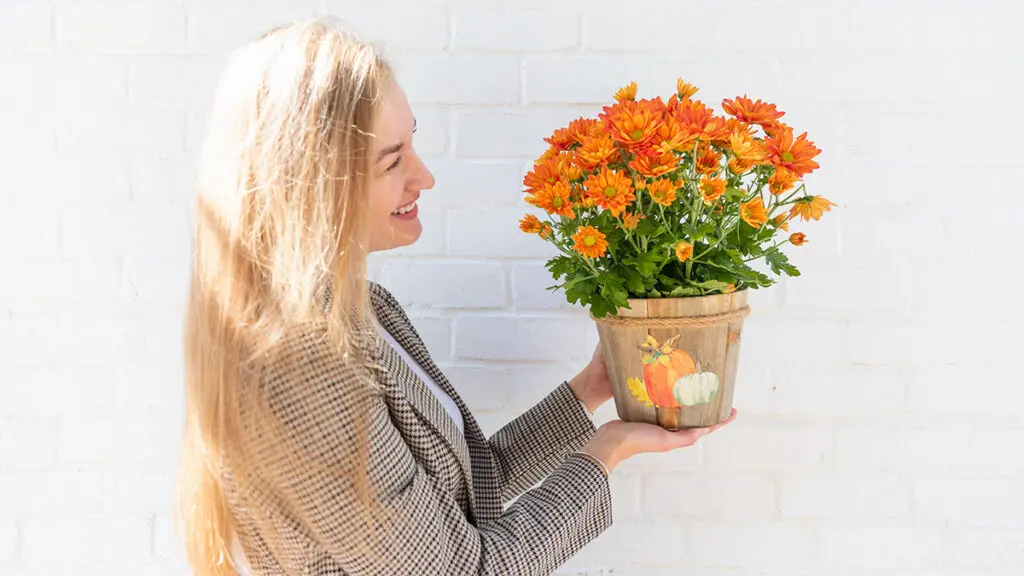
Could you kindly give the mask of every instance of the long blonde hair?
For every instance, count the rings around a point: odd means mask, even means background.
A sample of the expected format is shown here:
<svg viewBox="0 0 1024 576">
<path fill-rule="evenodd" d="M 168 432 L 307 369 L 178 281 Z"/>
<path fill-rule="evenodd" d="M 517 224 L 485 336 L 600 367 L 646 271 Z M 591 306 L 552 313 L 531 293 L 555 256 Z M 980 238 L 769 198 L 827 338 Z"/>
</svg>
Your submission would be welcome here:
<svg viewBox="0 0 1024 576">
<path fill-rule="evenodd" d="M 272 28 L 231 55 L 214 97 L 199 169 L 198 195 L 195 206 L 194 250 L 185 326 L 186 419 L 178 481 L 178 519 L 188 559 L 197 576 L 234 574 L 231 549 L 237 525 L 229 507 L 225 474 L 245 490 L 246 466 L 259 465 L 247 459 L 240 404 L 252 401 L 258 363 L 291 327 L 319 318 L 326 324 L 328 335 L 341 353 L 358 354 L 362 344 L 360 328 L 368 315 L 366 264 L 369 235 L 369 152 L 382 90 L 392 77 L 390 66 L 368 45 L 357 40 L 333 19 L 319 18 Z M 362 495 L 368 494 L 366 477 L 353 480 Z M 367 446 L 353 446 L 353 457 L 366 459 Z M 330 308 L 323 306 L 323 294 L 329 289 Z"/>
</svg>

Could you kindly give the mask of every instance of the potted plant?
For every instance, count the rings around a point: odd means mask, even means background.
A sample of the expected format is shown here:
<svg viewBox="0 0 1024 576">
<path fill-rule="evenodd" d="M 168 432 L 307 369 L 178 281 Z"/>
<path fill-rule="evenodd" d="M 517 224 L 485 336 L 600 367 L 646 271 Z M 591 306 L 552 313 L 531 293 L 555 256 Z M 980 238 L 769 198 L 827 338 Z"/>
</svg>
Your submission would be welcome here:
<svg viewBox="0 0 1024 576">
<path fill-rule="evenodd" d="M 779 277 L 800 275 L 783 250 L 806 243 L 805 233 L 789 229 L 791 223 L 817 220 L 835 204 L 823 197 L 807 194 L 802 178 L 819 167 L 815 159 L 821 152 L 803 133 L 796 135 L 773 104 L 742 97 L 722 100 L 722 116 L 693 97 L 698 89 L 680 79 L 671 98 L 638 99 L 636 82 L 623 87 L 595 118 L 578 118 L 543 140 L 550 146 L 524 177 L 525 201 L 535 208 L 520 221 L 520 228 L 556 246 L 561 253 L 546 264 L 569 302 L 585 305 L 597 326 L 605 359 L 612 379 L 619 418 L 655 423 L 669 429 L 709 426 L 723 420 L 731 411 L 740 340 L 749 290 L 771 286 Z"/>
</svg>

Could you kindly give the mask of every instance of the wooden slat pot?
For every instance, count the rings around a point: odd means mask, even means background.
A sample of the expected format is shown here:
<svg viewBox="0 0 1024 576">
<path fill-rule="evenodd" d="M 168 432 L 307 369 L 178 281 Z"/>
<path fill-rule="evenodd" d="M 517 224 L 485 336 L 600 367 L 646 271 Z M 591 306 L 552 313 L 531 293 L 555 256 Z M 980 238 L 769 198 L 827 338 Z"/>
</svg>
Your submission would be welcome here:
<svg viewBox="0 0 1024 576">
<path fill-rule="evenodd" d="M 746 289 L 734 293 L 695 297 L 629 300 L 630 308 L 620 309 L 615 317 L 595 318 L 606 363 L 613 385 L 614 399 L 619 418 L 626 421 L 654 423 L 671 430 L 711 426 L 727 418 L 731 412 L 743 321 L 749 310 Z M 641 401 L 629 386 L 632 378 L 634 387 L 650 398 L 650 402 Z"/>
</svg>

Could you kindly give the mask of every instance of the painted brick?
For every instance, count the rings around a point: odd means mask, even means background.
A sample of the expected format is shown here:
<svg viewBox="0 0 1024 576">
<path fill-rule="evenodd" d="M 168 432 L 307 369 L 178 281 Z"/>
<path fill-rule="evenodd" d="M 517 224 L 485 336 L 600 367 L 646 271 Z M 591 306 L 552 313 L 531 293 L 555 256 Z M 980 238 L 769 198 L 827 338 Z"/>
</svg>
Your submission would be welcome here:
<svg viewBox="0 0 1024 576">
<path fill-rule="evenodd" d="M 527 207 L 524 201 L 522 181 L 525 175 L 524 163 L 513 161 L 472 161 L 463 159 L 429 158 L 424 160 L 435 177 L 436 185 L 432 190 L 424 192 L 422 204 L 438 207 L 454 208 L 502 206 L 512 206 Z"/>
<path fill-rule="evenodd" d="M 345 27 L 356 33 L 362 40 L 382 44 L 386 53 L 401 52 L 428 52 L 444 50 L 449 46 L 449 17 L 445 10 L 427 6 L 378 6 L 349 2 L 338 4 L 332 0 L 327 0 L 325 13 L 340 19 Z"/>
<path fill-rule="evenodd" d="M 917 570 L 933 569 L 942 550 L 942 527 L 937 527 L 908 524 L 899 526 L 880 526 L 868 525 L 843 528 L 839 527 L 824 529 L 821 535 L 821 560 L 824 565 L 833 568 L 853 568 L 870 571 L 878 569 Z"/>
<path fill-rule="evenodd" d="M 470 263 L 395 261 L 382 265 L 381 280 L 404 306 L 435 308 L 492 308 L 505 306 L 507 300 L 504 269 L 500 263 Z"/>
<path fill-rule="evenodd" d="M 686 473 L 653 473 L 644 478 L 642 497 L 644 518 L 665 520 L 682 517 L 715 518 L 726 519 L 741 518 L 753 520 L 768 520 L 775 507 L 775 487 L 771 478 L 761 475 L 719 475 L 698 471 Z"/>
<path fill-rule="evenodd" d="M 513 104 L 519 100 L 520 87 L 518 59 L 510 57 L 472 55 L 430 54 L 396 56 L 393 62 L 398 82 L 402 85 L 410 102 L 416 104 L 472 104 L 476 105 Z"/>
<path fill-rule="evenodd" d="M 523 233 L 519 227 L 518 221 L 527 213 L 538 213 L 530 206 L 530 210 L 509 208 L 505 209 L 475 210 L 449 210 L 449 243 L 451 255 L 458 256 L 520 258 L 529 257 L 546 259 L 558 253 L 557 248 L 535 235 Z"/>
<path fill-rule="evenodd" d="M 583 325 L 587 320 L 577 317 L 527 317 L 517 318 L 494 316 L 479 317 L 475 316 L 463 316 L 454 321 L 455 357 L 463 359 L 538 361 L 555 361 L 586 358 L 588 354 L 583 333 Z"/>
<path fill-rule="evenodd" d="M 742 567 L 749 569 L 787 570 L 791 573 L 812 568 L 815 556 L 815 542 L 813 530 L 804 525 L 774 522 L 745 522 L 741 524 L 727 524 L 715 521 L 695 523 L 689 525 L 687 557 L 698 566 Z"/>
<path fill-rule="evenodd" d="M 454 14 L 454 48 L 460 51 L 556 51 L 577 48 L 579 44 L 579 17 L 575 12 L 559 9 L 526 10 L 490 7 L 486 8 L 467 8 L 457 9 Z"/>
<path fill-rule="evenodd" d="M 255 10 L 245 6 L 217 6 L 215 2 L 188 8 L 187 42 L 189 50 L 202 53 L 225 54 L 255 38 L 260 34 L 275 26 L 296 20 L 301 20 L 314 16 L 314 11 L 310 6 L 299 3 L 288 5 L 263 6 Z"/>
<path fill-rule="evenodd" d="M 779 510 L 782 518 L 817 518 L 826 517 L 832 519 L 899 519 L 908 516 L 911 510 L 910 481 L 894 476 L 855 476 L 844 474 L 784 477 L 780 482 Z"/>
<path fill-rule="evenodd" d="M 22 3 L 10 5 L 6 3 L 0 7 L 0 51 L 7 53 L 17 53 L 46 51 L 52 47 L 52 22 L 53 18 L 51 6 L 41 3 Z"/>
<path fill-rule="evenodd" d="M 134 4 L 112 5 L 108 4 L 63 3 L 57 6 L 55 17 L 56 44 L 63 50 L 75 52 L 110 54 L 158 54 L 168 52 L 179 52 L 183 49 L 186 35 L 186 12 L 182 7 L 170 5 Z"/>
<path fill-rule="evenodd" d="M 565 296 L 564 290 L 560 289 L 552 291 L 547 288 L 558 284 L 543 262 L 538 264 L 528 263 L 517 263 L 512 268 L 513 299 L 516 308 L 525 310 L 538 309 L 561 309 L 565 310 L 578 309 L 579 305 L 570 303 Z"/>
</svg>

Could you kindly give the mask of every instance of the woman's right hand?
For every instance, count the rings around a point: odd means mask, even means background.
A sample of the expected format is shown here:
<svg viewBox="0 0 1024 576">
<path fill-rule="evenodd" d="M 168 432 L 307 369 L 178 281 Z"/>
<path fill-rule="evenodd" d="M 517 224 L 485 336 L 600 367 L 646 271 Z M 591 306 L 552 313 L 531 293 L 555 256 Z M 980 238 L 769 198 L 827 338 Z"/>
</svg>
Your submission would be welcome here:
<svg viewBox="0 0 1024 576">
<path fill-rule="evenodd" d="M 669 431 L 655 424 L 626 422 L 621 420 L 613 420 L 602 425 L 596 432 L 593 438 L 584 446 L 583 451 L 601 460 L 611 472 L 622 461 L 641 453 L 665 452 L 694 445 L 702 437 L 732 422 L 736 418 L 737 412 L 734 408 L 729 417 L 720 423 L 709 427 L 674 431 Z"/>
</svg>

